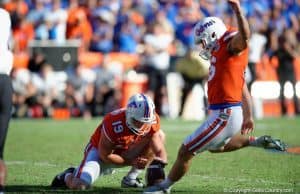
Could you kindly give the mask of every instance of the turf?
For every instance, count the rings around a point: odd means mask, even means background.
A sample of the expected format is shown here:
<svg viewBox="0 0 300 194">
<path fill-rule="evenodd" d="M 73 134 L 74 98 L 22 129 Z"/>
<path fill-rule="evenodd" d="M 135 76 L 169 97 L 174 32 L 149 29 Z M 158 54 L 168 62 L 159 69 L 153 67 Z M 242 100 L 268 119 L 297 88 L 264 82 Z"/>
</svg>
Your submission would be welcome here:
<svg viewBox="0 0 300 194">
<path fill-rule="evenodd" d="M 93 188 L 87 191 L 79 191 L 55 190 L 50 188 L 49 185 L 53 177 L 59 172 L 70 166 L 74 166 L 78 165 L 82 158 L 83 150 L 92 132 L 102 119 L 98 118 L 87 121 L 79 119 L 74 119 L 67 121 L 58 121 L 41 119 L 39 120 L 11 120 L 10 126 L 5 149 L 5 159 L 7 163 L 8 169 L 7 185 L 6 189 L 8 193 L 101 193 L 109 194 L 116 193 L 141 193 L 142 189 L 133 189 L 127 190 L 120 188 L 120 181 L 129 168 L 120 168 L 114 175 L 100 177 L 96 182 Z M 300 155 L 276 153 L 257 148 L 247 148 L 234 152 L 218 154 L 213 154 L 206 152 L 201 154 L 194 158 L 191 169 L 185 177 L 173 186 L 173 193 L 228 193 L 232 192 L 251 193 L 265 193 L 269 192 L 282 193 L 300 193 Z M 256 129 L 253 135 L 258 135 L 268 134 L 283 140 L 290 146 L 300 146 L 300 118 L 275 118 L 256 121 Z M 192 132 L 201 122 L 197 121 L 170 120 L 162 119 L 162 129 L 166 132 L 167 138 L 166 142 L 169 159 L 169 164 L 165 169 L 169 170 L 177 155 L 177 150 L 185 136 Z"/>
</svg>

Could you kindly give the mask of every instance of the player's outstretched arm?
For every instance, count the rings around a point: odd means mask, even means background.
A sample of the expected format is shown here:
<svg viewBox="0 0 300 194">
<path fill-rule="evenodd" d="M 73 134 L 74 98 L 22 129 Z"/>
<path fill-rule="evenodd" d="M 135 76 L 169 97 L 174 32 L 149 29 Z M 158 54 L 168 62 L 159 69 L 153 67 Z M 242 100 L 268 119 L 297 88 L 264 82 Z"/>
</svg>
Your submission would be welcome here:
<svg viewBox="0 0 300 194">
<path fill-rule="evenodd" d="M 250 39 L 250 28 L 246 18 L 245 17 L 242 12 L 242 11 L 239 0 L 228 0 L 228 2 L 231 6 L 236 16 L 238 27 L 238 31 L 237 35 L 232 38 L 229 45 L 229 49 L 232 53 L 237 54 L 238 54 L 242 51 L 247 48 L 249 39 Z"/>
</svg>

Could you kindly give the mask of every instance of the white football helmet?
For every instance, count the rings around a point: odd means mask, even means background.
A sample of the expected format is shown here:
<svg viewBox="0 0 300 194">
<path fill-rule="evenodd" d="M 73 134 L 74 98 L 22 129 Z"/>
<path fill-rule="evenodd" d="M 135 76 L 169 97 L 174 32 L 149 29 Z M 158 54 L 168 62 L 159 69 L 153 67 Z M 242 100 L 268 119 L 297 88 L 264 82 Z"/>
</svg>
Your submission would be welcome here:
<svg viewBox="0 0 300 194">
<path fill-rule="evenodd" d="M 220 39 L 224 34 L 227 30 L 226 26 L 225 25 L 221 19 L 217 17 L 206 17 L 203 19 L 195 25 L 194 30 L 194 40 L 196 45 L 200 45 L 200 56 L 205 59 L 210 59 L 211 53 L 217 46 L 218 39 Z"/>
<path fill-rule="evenodd" d="M 145 124 L 152 124 L 155 119 L 155 106 L 151 98 L 143 94 L 136 94 L 129 98 L 126 109 L 126 123 L 130 130 L 137 135 L 142 135 L 146 133 L 148 131 L 146 131 L 140 126 L 136 126 L 136 122 L 139 122 Z"/>
</svg>

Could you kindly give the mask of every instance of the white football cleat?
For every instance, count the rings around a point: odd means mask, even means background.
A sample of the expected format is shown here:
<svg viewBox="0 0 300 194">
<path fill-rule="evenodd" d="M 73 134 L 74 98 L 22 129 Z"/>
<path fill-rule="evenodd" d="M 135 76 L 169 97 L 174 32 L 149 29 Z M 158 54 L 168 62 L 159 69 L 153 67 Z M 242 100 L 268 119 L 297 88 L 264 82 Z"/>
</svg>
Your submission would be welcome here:
<svg viewBox="0 0 300 194">
<path fill-rule="evenodd" d="M 131 179 L 126 176 L 124 177 L 123 178 L 121 183 L 121 187 L 124 188 L 143 188 L 144 186 L 144 185 L 141 180 L 140 178 L 132 179 Z"/>
</svg>

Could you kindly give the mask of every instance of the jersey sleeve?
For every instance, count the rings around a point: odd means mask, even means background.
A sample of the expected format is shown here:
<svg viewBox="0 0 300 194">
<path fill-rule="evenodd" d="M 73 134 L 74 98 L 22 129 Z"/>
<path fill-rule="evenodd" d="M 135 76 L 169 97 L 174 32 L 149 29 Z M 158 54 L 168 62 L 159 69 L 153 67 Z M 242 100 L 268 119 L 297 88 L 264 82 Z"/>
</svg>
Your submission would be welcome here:
<svg viewBox="0 0 300 194">
<path fill-rule="evenodd" d="M 222 41 L 220 42 L 227 42 L 234 36 L 239 32 L 235 29 L 237 28 L 231 28 L 227 31 L 226 31 L 222 38 Z"/>
<path fill-rule="evenodd" d="M 111 121 L 112 119 L 109 113 L 107 116 L 105 116 L 102 122 L 102 134 L 106 136 L 108 140 L 112 142 L 113 143 L 117 142 L 116 141 L 116 136 L 113 130 L 112 129 L 112 121 Z"/>
<path fill-rule="evenodd" d="M 156 112 L 155 114 L 155 118 L 156 116 L 154 123 L 152 124 L 150 134 L 154 134 L 156 132 L 160 130 L 160 118 L 158 114 Z"/>
</svg>

